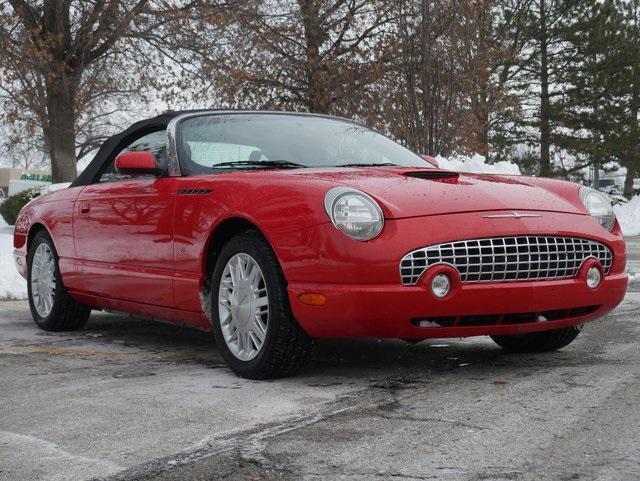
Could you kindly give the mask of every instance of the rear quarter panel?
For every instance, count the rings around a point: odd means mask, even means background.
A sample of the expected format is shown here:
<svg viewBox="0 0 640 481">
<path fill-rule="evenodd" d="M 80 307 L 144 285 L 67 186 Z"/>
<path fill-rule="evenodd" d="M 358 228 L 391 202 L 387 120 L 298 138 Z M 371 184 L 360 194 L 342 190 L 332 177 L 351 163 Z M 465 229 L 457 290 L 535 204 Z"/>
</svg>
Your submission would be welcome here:
<svg viewBox="0 0 640 481">
<path fill-rule="evenodd" d="M 37 224 L 42 225 L 47 231 L 52 239 L 61 262 L 60 269 L 64 280 L 67 271 L 64 266 L 64 260 L 75 257 L 73 237 L 73 212 L 76 199 L 83 187 L 77 187 L 59 190 L 41 196 L 28 203 L 21 211 L 16 221 L 14 233 L 14 247 L 16 256 L 26 258 L 29 231 Z M 22 265 L 26 269 L 26 261 Z M 20 274 L 26 275 L 26 270 Z"/>
</svg>

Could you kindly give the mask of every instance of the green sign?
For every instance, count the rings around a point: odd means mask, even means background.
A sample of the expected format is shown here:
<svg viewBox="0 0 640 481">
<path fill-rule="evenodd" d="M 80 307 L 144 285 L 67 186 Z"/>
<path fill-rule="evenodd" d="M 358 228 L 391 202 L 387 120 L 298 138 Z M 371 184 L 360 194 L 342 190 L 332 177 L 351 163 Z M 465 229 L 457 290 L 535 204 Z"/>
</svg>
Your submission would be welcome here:
<svg viewBox="0 0 640 481">
<path fill-rule="evenodd" d="M 48 174 L 34 174 L 22 173 L 21 177 L 21 180 L 44 181 L 42 182 L 52 182 L 52 176 Z"/>
</svg>

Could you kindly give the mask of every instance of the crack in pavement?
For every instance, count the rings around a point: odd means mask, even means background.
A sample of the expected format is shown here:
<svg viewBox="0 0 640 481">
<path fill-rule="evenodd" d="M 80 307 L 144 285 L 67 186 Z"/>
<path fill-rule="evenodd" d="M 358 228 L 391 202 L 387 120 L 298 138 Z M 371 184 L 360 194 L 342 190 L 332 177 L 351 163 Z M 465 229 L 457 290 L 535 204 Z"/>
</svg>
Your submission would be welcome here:
<svg viewBox="0 0 640 481">
<path fill-rule="evenodd" d="M 261 424 L 252 428 L 203 440 L 191 448 L 179 453 L 149 462 L 106 477 L 95 479 L 106 481 L 123 481 L 133 479 L 155 477 L 161 473 L 177 466 L 199 461 L 212 456 L 217 456 L 237 450 L 241 450 L 244 456 L 256 456 L 262 451 L 266 441 L 286 433 L 306 427 L 355 409 L 365 409 L 386 404 L 393 394 L 381 389 L 379 384 L 349 393 L 326 403 L 326 405 L 312 413 L 306 413 L 292 417 L 281 422 Z M 401 381 L 394 379 L 389 381 L 390 386 Z"/>
</svg>

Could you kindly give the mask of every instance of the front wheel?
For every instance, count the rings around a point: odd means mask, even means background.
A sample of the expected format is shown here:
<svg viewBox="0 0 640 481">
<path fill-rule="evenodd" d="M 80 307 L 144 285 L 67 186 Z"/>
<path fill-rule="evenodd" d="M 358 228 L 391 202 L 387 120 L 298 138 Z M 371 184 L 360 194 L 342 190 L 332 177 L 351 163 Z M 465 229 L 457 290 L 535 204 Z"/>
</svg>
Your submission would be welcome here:
<svg viewBox="0 0 640 481">
<path fill-rule="evenodd" d="M 562 329 L 518 335 L 504 336 L 491 336 L 492 339 L 502 348 L 512 352 L 527 353 L 553 351 L 565 347 L 575 340 L 581 331 L 580 326 L 571 326 Z"/>
<path fill-rule="evenodd" d="M 68 331 L 82 328 L 90 316 L 91 311 L 90 307 L 80 304 L 70 297 L 63 285 L 58 263 L 58 257 L 52 241 L 46 232 L 40 231 L 35 236 L 28 252 L 27 258 L 28 264 L 28 298 L 33 319 L 40 328 L 47 331 Z"/>
<path fill-rule="evenodd" d="M 293 317 L 287 296 L 286 283 L 276 257 L 269 245 L 257 231 L 249 231 L 233 237 L 222 249 L 214 267 L 211 284 L 213 332 L 223 357 L 232 370 L 239 376 L 251 379 L 263 379 L 289 376 L 295 374 L 303 364 L 311 348 L 312 340 Z"/>
</svg>

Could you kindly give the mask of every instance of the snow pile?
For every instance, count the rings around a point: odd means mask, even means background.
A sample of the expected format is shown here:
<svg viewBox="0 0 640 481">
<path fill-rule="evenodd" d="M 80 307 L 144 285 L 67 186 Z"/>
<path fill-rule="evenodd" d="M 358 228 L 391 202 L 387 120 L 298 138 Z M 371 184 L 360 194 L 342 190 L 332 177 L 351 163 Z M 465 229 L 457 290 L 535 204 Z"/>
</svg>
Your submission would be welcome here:
<svg viewBox="0 0 640 481">
<path fill-rule="evenodd" d="M 440 168 L 454 171 L 474 173 L 500 174 L 517 175 L 521 174 L 519 167 L 514 163 L 507 161 L 502 161 L 492 164 L 488 164 L 485 157 L 475 153 L 472 157 L 464 156 L 455 156 L 448 159 L 438 155 L 436 158 Z"/>
<path fill-rule="evenodd" d="M 620 224 L 622 231 L 625 236 L 633 236 L 640 235 L 640 195 L 635 197 L 625 204 L 614 205 L 613 209 Z"/>
<path fill-rule="evenodd" d="M 27 299 L 27 282 L 18 273 L 15 266 L 13 258 L 13 231 L 0 216 L 0 299 Z"/>
</svg>

